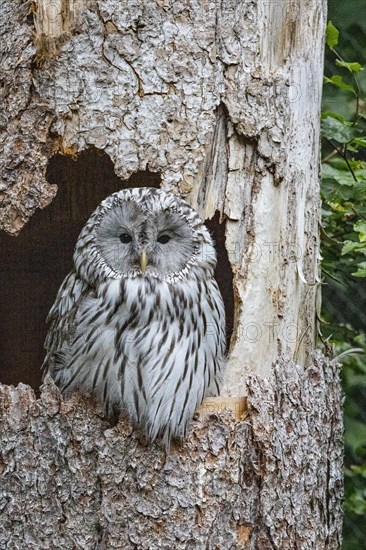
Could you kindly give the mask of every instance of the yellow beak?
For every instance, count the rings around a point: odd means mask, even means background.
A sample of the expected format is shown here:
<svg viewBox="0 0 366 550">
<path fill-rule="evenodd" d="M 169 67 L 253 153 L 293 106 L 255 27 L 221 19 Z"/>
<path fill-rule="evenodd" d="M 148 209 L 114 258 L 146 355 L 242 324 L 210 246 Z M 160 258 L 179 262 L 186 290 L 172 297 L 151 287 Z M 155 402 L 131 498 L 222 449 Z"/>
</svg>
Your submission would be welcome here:
<svg viewBox="0 0 366 550">
<path fill-rule="evenodd" d="M 146 271 L 147 263 L 147 258 L 146 254 L 145 249 L 142 249 L 140 257 L 140 263 L 141 271 L 144 273 Z"/>
</svg>

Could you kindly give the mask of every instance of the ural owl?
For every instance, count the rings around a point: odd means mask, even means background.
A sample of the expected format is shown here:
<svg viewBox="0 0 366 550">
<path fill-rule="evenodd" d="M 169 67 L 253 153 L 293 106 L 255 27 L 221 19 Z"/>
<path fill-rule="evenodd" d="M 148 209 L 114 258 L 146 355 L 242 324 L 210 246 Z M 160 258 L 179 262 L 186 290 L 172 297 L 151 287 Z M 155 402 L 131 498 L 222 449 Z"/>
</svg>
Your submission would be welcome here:
<svg viewBox="0 0 366 550">
<path fill-rule="evenodd" d="M 64 279 L 48 318 L 49 330 L 45 341 L 46 355 L 44 365 L 65 396 L 77 389 L 90 393 L 103 403 L 107 415 L 114 411 L 127 413 L 132 421 L 143 428 L 150 439 L 161 438 L 168 445 L 172 436 L 183 437 L 197 407 L 205 397 L 218 394 L 223 373 L 225 342 L 225 316 L 222 298 L 213 274 L 216 263 L 216 256 L 210 235 L 196 212 L 184 201 L 178 197 L 153 188 L 134 188 L 119 191 L 110 196 L 99 205 L 80 233 L 74 253 L 74 270 Z"/>
</svg>

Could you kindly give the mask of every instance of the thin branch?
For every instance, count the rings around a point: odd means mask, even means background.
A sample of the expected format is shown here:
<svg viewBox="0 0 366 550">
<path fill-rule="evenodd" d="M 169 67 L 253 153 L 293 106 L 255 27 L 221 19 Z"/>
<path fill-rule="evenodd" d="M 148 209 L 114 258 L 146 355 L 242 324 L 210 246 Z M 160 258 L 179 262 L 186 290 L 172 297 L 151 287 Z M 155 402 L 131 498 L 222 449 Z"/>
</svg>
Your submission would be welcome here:
<svg viewBox="0 0 366 550">
<path fill-rule="evenodd" d="M 352 124 L 354 127 L 357 122 L 359 117 L 359 113 L 360 101 L 361 91 L 359 83 L 357 78 L 354 72 L 352 70 L 351 73 L 357 90 L 356 97 L 356 109 L 355 118 Z M 345 61 L 337 51 L 333 48 L 331 48 L 334 53 L 339 60 L 343 62 L 345 62 Z"/>
<path fill-rule="evenodd" d="M 325 138 L 328 143 L 335 149 L 336 149 L 338 153 L 345 161 L 349 170 L 350 171 L 355 182 L 358 183 L 357 177 L 356 177 L 352 168 L 346 155 L 342 150 L 335 146 L 333 142 L 327 138 Z"/>
<path fill-rule="evenodd" d="M 356 216 L 360 218 L 361 220 L 366 221 L 366 218 L 362 216 L 362 215 L 358 213 L 353 204 L 353 203 L 350 202 L 349 204 L 350 204 L 352 210 L 356 215 Z"/>
<path fill-rule="evenodd" d="M 332 159 L 337 153 L 337 150 L 335 149 L 325 157 L 322 159 L 322 163 L 325 163 Z"/>
<path fill-rule="evenodd" d="M 341 353 L 335 357 L 334 357 L 333 361 L 338 362 L 340 358 L 344 357 L 348 355 L 355 354 L 362 354 L 366 353 L 365 349 L 361 348 L 351 348 L 353 349 L 346 350 Z"/>
<path fill-rule="evenodd" d="M 321 224 L 319 224 L 320 230 L 320 234 L 323 239 L 324 240 L 336 246 L 341 247 L 342 245 L 342 243 L 329 235 Z"/>
<path fill-rule="evenodd" d="M 322 272 L 335 281 L 341 285 L 348 289 L 349 288 L 348 285 L 347 285 L 338 279 L 323 268 L 322 267 Z"/>
</svg>

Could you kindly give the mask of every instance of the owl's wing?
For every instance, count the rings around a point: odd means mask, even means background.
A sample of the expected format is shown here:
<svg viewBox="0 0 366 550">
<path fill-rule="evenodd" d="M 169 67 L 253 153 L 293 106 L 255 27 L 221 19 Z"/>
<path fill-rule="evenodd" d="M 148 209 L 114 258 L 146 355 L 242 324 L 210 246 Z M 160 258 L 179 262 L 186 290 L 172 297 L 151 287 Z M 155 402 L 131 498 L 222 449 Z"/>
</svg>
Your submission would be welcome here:
<svg viewBox="0 0 366 550">
<path fill-rule="evenodd" d="M 47 317 L 48 331 L 44 344 L 47 353 L 42 368 L 44 371 L 43 377 L 49 372 L 57 382 L 57 373 L 65 364 L 66 355 L 75 333 L 75 317 L 80 305 L 90 292 L 90 288 L 88 284 L 80 279 L 76 273 L 72 270 L 67 276 L 60 287 L 55 301 Z"/>
</svg>

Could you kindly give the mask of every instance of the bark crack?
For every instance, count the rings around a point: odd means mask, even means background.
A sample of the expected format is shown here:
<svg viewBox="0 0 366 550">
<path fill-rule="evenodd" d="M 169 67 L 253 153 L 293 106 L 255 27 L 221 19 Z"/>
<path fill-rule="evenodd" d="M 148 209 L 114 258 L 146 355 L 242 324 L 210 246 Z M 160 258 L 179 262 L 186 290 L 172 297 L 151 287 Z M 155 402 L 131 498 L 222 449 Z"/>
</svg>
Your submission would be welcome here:
<svg viewBox="0 0 366 550">
<path fill-rule="evenodd" d="M 114 64 L 112 60 L 106 55 L 105 50 L 105 42 L 108 35 L 107 28 L 107 24 L 112 21 L 109 20 L 105 21 L 101 14 L 99 3 L 98 1 L 96 2 L 97 14 L 99 19 L 102 25 L 103 29 L 103 39 L 101 47 L 101 51 L 103 59 L 111 66 L 120 72 L 121 68 Z M 123 59 L 125 63 L 129 66 L 135 77 L 137 82 L 137 93 L 139 97 L 144 97 L 145 93 L 143 87 L 143 81 L 141 77 L 136 70 L 132 63 L 127 60 L 124 55 Z"/>
</svg>

